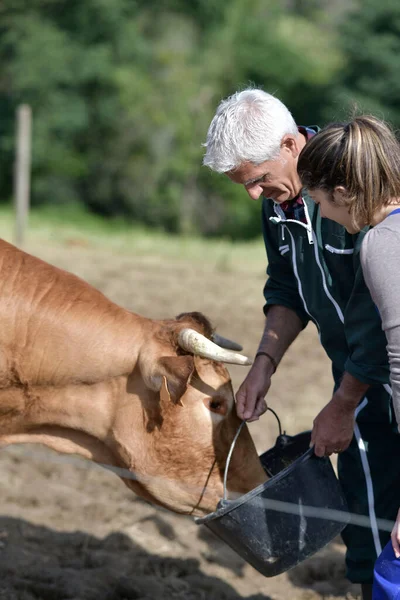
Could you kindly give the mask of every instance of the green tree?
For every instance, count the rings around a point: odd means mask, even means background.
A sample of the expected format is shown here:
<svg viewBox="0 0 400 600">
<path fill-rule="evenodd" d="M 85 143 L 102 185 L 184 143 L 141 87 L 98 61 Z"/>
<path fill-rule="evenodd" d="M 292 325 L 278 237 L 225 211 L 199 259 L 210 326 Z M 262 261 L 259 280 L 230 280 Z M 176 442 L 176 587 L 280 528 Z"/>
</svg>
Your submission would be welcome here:
<svg viewBox="0 0 400 600">
<path fill-rule="evenodd" d="M 286 6 L 279 0 L 233 0 L 226 4 L 212 0 L 112 0 L 3 0 L 0 4 L 0 121 L 2 126 L 0 184 L 3 199 L 10 197 L 14 134 L 14 113 L 19 102 L 27 102 L 32 106 L 34 119 L 33 156 L 33 203 L 53 203 L 82 202 L 92 210 L 107 216 L 117 215 L 171 231 L 246 237 L 259 234 L 259 205 L 248 200 L 243 189 L 202 167 L 203 143 L 213 112 L 221 98 L 252 82 L 278 94 L 290 107 L 298 122 L 311 123 L 318 122 L 336 72 L 342 68 L 342 56 L 335 48 L 335 32 L 314 0 L 288 1 Z"/>
<path fill-rule="evenodd" d="M 111 177 L 106 148 L 114 138 L 119 120 L 119 102 L 114 77 L 115 66 L 121 61 L 121 43 L 120 32 L 124 30 L 128 17 L 136 14 L 134 4 L 128 0 L 116 0 L 112 3 L 102 0 L 89 0 L 82 2 L 71 0 L 38 0 L 31 2 L 20 0 L 6 0 L 1 4 L 0 59 L 2 65 L 0 85 L 0 101 L 4 111 L 3 150 L 7 157 L 5 163 L 10 166 L 14 124 L 14 111 L 19 102 L 28 102 L 32 107 L 34 117 L 33 142 L 33 202 L 66 202 L 83 199 L 90 205 L 100 203 L 97 194 L 106 188 L 109 201 L 113 192 L 108 184 Z M 130 45 L 126 44 L 123 49 L 132 59 L 136 49 L 134 35 Z M 10 191 L 10 175 L 4 186 Z M 99 172 L 104 185 L 99 182 Z M 11 167 L 5 170 L 11 174 Z"/>
<path fill-rule="evenodd" d="M 355 110 L 359 112 L 370 112 L 389 121 L 396 127 L 400 127 L 400 88 L 399 67 L 400 45 L 400 3 L 396 0 L 387 0 L 381 3 L 374 0 L 365 0 L 348 14 L 341 27 L 341 44 L 347 63 L 336 83 L 336 92 L 326 114 L 330 119 L 347 117 Z"/>
</svg>

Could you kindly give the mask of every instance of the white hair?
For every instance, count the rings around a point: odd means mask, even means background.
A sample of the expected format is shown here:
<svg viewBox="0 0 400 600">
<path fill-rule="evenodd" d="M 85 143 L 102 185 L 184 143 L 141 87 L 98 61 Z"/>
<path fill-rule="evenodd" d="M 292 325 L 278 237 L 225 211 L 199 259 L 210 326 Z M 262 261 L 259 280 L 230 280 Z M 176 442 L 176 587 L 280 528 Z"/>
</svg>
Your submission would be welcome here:
<svg viewBox="0 0 400 600">
<path fill-rule="evenodd" d="M 267 160 L 272 160 L 278 157 L 283 136 L 287 134 L 298 135 L 298 130 L 295 122 L 289 110 L 280 100 L 260 89 L 248 88 L 242 91 L 237 92 L 220 103 L 208 130 L 205 146 L 206 152 L 203 161 L 204 165 L 219 173 L 224 173 L 235 169 L 245 162 L 249 162 L 258 165 Z"/>
</svg>

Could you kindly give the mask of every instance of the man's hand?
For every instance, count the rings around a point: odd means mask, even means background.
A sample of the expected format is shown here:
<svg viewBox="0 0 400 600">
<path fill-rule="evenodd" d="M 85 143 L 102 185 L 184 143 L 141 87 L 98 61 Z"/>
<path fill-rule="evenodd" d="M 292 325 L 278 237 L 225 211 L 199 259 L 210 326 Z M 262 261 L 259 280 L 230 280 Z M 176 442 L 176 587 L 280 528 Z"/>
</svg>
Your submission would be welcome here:
<svg viewBox="0 0 400 600">
<path fill-rule="evenodd" d="M 275 369 L 269 357 L 261 354 L 255 360 L 253 365 L 246 378 L 240 387 L 236 396 L 236 410 L 239 417 L 248 421 L 256 421 L 267 409 L 267 405 L 264 399 L 271 385 L 271 378 Z M 302 322 L 295 311 L 284 306 L 273 305 L 269 308 L 263 334 L 259 346 L 259 352 L 266 351 L 278 364 L 287 349 L 303 328 Z"/>
<path fill-rule="evenodd" d="M 265 397 L 271 385 L 271 377 L 274 371 L 274 368 L 269 358 L 265 356 L 258 356 L 255 361 L 245 380 L 241 385 L 236 396 L 236 408 L 237 414 L 240 418 L 249 422 L 258 420 L 260 416 L 266 412 L 267 408 Z"/>
<path fill-rule="evenodd" d="M 320 412 L 315 419 L 311 439 L 311 443 L 317 456 L 329 456 L 333 453 L 337 453 L 342 452 L 347 449 L 350 444 L 352 439 L 355 419 L 355 411 L 359 402 L 370 386 L 358 380 L 353 376 L 347 372 L 345 372 L 340 386 L 334 394 L 331 400 Z"/>
<path fill-rule="evenodd" d="M 345 403 L 340 401 L 335 394 L 331 400 L 320 412 L 314 420 L 314 425 L 311 437 L 311 443 L 314 447 L 315 454 L 320 457 L 325 456 L 329 456 L 335 452 L 339 453 L 347 449 L 351 442 L 353 436 L 354 420 L 354 408 L 349 408 Z"/>
<path fill-rule="evenodd" d="M 400 558 L 400 509 L 399 509 L 394 527 L 393 527 L 391 535 L 391 539 L 394 552 L 395 555 L 397 559 Z"/>
</svg>

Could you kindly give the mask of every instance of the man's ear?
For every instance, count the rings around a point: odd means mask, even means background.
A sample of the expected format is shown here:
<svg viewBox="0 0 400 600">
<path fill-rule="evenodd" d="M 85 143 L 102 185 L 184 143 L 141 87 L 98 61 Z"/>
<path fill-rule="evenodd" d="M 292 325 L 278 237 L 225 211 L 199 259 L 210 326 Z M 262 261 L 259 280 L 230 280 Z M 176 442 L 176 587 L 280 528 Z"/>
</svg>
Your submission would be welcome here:
<svg viewBox="0 0 400 600">
<path fill-rule="evenodd" d="M 157 376 L 161 378 L 159 388 L 161 392 L 162 400 L 168 397 L 174 403 L 182 403 L 181 399 L 185 392 L 189 384 L 194 371 L 194 357 L 189 355 L 174 357 L 162 357 L 157 363 Z"/>
<path fill-rule="evenodd" d="M 298 145 L 297 141 L 294 135 L 290 134 L 285 134 L 282 139 L 281 144 L 281 149 L 285 149 L 288 152 L 294 157 L 292 158 L 296 158 L 298 157 L 300 153 L 300 149 Z"/>
</svg>

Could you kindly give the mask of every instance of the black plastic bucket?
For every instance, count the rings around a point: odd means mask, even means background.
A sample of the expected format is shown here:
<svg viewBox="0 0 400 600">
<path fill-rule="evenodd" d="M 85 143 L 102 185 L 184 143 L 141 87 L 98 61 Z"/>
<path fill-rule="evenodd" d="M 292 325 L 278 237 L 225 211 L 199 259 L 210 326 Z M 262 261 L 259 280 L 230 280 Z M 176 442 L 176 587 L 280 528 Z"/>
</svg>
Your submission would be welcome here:
<svg viewBox="0 0 400 600">
<path fill-rule="evenodd" d="M 318 458 L 309 447 L 310 439 L 310 432 L 304 432 L 294 436 L 280 435 L 277 439 L 275 446 L 259 457 L 264 469 L 271 479 L 234 501 L 221 500 L 216 511 L 202 518 L 195 519 L 197 524 L 204 524 L 225 542 L 250 564 L 266 577 L 275 576 L 293 567 L 322 548 L 343 530 L 349 519 L 346 502 L 340 485 L 328 457 Z"/>
</svg>

